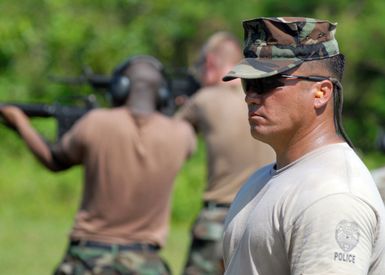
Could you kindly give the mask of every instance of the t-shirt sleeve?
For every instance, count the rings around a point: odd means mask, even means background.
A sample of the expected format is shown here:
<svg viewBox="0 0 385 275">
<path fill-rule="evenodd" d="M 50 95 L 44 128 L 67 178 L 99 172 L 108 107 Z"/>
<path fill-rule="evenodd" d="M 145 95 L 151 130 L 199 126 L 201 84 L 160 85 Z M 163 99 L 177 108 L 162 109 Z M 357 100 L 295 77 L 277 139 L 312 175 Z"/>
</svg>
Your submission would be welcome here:
<svg viewBox="0 0 385 275">
<path fill-rule="evenodd" d="M 180 121 L 181 125 L 183 128 L 183 137 L 186 142 L 187 156 L 186 154 L 187 159 L 189 157 L 196 151 L 197 147 L 197 142 L 195 133 L 192 127 L 189 123 L 182 121 Z"/>
<path fill-rule="evenodd" d="M 376 214 L 370 206 L 360 199 L 348 194 L 337 194 L 329 196 L 318 201 L 313 204 L 302 213 L 295 222 L 290 232 L 287 232 L 285 237 L 287 242 L 288 256 L 291 269 L 291 274 L 295 275 L 306 274 L 348 274 L 350 275 L 367 274 L 372 253 L 373 244 L 376 237 L 377 221 Z"/>
<path fill-rule="evenodd" d="M 64 166 L 70 166 L 82 163 L 83 158 L 84 156 L 87 133 L 88 126 L 89 122 L 86 122 L 89 120 L 87 114 L 86 116 L 77 121 L 71 129 L 66 133 L 63 136 L 51 149 L 53 155 L 57 162 Z"/>
<path fill-rule="evenodd" d="M 197 97 L 193 96 L 195 97 L 190 98 L 184 106 L 179 109 L 175 115 L 176 118 L 182 119 L 188 121 L 195 128 L 199 127 L 198 126 L 199 118 L 200 111 L 199 113 L 199 108 L 197 102 Z"/>
</svg>

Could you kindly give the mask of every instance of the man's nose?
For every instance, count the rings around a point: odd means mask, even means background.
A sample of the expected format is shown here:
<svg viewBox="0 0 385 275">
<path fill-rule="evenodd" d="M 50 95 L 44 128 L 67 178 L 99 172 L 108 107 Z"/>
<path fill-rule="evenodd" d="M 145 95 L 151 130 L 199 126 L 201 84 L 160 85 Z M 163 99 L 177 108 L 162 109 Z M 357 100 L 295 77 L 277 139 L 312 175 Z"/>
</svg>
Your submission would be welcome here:
<svg viewBox="0 0 385 275">
<path fill-rule="evenodd" d="M 256 92 L 248 91 L 250 92 L 246 92 L 245 101 L 248 104 L 261 104 L 262 98 L 262 96 Z"/>
</svg>

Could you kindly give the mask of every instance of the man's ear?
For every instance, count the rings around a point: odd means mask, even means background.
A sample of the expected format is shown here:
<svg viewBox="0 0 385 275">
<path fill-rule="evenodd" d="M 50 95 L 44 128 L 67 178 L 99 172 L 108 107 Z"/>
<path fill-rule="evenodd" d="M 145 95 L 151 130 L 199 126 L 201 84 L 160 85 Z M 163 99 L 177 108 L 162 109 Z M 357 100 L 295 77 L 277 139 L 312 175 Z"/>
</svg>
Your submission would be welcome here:
<svg viewBox="0 0 385 275">
<path fill-rule="evenodd" d="M 333 92 L 333 83 L 329 80 L 324 80 L 320 82 L 318 82 L 313 86 L 314 106 L 315 109 L 319 109 L 325 107 L 330 100 L 332 100 Z"/>
</svg>

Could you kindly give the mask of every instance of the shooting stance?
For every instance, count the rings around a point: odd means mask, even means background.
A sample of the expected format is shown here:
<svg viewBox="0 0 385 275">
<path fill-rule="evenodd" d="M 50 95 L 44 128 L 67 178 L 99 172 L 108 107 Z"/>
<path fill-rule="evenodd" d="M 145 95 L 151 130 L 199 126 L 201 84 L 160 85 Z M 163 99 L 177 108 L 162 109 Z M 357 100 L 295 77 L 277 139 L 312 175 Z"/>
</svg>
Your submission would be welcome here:
<svg viewBox="0 0 385 275">
<path fill-rule="evenodd" d="M 167 117 L 156 111 L 167 87 L 162 65 L 158 60 L 150 56 L 136 56 L 123 63 L 114 71 L 110 91 L 115 103 L 116 107 L 111 109 L 94 109 L 81 118 L 51 149 L 31 126 L 28 119 L 17 107 L 1 107 L 0 112 L 10 125 L 15 127 L 30 149 L 47 168 L 53 171 L 62 171 L 80 163 L 85 169 L 83 195 L 70 237 L 67 253 L 54 274 L 169 274 L 168 268 L 158 254 L 166 239 L 170 209 L 170 197 L 175 176 L 186 159 L 195 150 L 195 138 L 192 128 L 185 122 Z"/>
<path fill-rule="evenodd" d="M 377 188 L 368 170 L 356 154 L 342 126 L 342 76 L 344 68 L 344 57 L 340 52 L 335 37 L 336 25 L 327 21 L 308 18 L 279 17 L 267 18 L 263 17 L 243 22 L 245 34 L 244 59 L 225 76 L 224 80 L 241 78 L 246 96 L 249 114 L 248 118 L 252 136 L 272 146 L 277 154 L 276 162 L 257 170 L 242 187 L 231 207 L 225 223 L 224 244 L 225 274 L 294 275 L 307 274 L 385 274 L 385 209 Z"/>
<path fill-rule="evenodd" d="M 255 169 L 274 160 L 274 152 L 268 145 L 253 139 L 250 135 L 245 102 L 240 81 L 223 82 L 222 78 L 242 57 L 239 41 L 231 34 L 226 32 L 217 32 L 211 36 L 203 47 L 201 54 L 201 58 L 198 70 L 203 88 L 198 91 L 179 111 L 176 116 L 190 122 L 198 132 L 202 133 L 207 149 L 207 185 L 203 197 L 203 208 L 191 230 L 192 240 L 184 274 L 223 274 L 222 236 L 223 232 L 223 223 L 229 207 L 240 187 Z"/>
</svg>

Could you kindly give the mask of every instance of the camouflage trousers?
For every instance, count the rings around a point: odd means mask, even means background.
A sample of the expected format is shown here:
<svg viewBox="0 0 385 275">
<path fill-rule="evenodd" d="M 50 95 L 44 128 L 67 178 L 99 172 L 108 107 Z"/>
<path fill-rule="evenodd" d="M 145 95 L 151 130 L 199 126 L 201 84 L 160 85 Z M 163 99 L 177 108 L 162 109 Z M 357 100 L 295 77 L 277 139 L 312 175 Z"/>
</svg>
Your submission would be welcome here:
<svg viewBox="0 0 385 275">
<path fill-rule="evenodd" d="M 203 209 L 194 223 L 191 234 L 192 236 L 192 241 L 188 257 L 183 274 L 188 275 L 196 275 L 200 274 L 215 275 L 224 273 L 224 269 L 222 247 L 222 239 L 224 227 L 224 221 L 228 211 L 228 207 L 218 207 L 209 205 Z"/>
<path fill-rule="evenodd" d="M 166 263 L 162 260 L 157 251 L 147 249 L 121 250 L 118 249 L 117 245 L 112 245 L 110 249 L 70 244 L 64 258 L 55 271 L 53 275 L 129 275 L 167 275 L 171 273 Z"/>
</svg>

